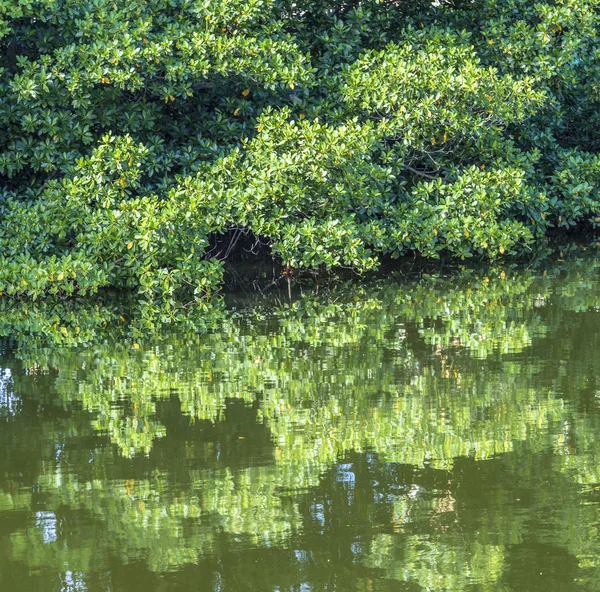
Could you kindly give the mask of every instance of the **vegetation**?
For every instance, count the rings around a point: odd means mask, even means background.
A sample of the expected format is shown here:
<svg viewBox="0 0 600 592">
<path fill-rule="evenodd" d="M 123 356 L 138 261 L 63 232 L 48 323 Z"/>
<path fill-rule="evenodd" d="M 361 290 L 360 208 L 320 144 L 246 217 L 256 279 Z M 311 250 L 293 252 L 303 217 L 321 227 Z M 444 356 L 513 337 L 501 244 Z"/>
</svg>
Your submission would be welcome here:
<svg viewBox="0 0 600 592">
<path fill-rule="evenodd" d="M 596 0 L 441 0 L 374 0 L 335 2 L 325 0 L 0 0 L 0 291 L 6 296 L 31 300 L 44 296 L 87 295 L 105 287 L 130 291 L 137 301 L 173 304 L 204 299 L 221 285 L 221 259 L 244 244 L 266 245 L 283 264 L 293 268 L 349 266 L 358 270 L 374 269 L 382 257 L 417 252 L 429 257 L 488 258 L 526 252 L 551 229 L 598 224 L 600 217 L 600 2 Z"/>
</svg>

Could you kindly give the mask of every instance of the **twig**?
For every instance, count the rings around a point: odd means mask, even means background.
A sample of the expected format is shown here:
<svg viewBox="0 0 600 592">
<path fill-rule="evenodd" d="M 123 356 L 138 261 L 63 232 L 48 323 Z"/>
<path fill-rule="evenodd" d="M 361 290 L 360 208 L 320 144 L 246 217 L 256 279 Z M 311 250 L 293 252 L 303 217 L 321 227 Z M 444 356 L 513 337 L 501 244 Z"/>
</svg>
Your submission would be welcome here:
<svg viewBox="0 0 600 592">
<path fill-rule="evenodd" d="M 433 180 L 437 179 L 438 178 L 436 175 L 429 173 L 425 171 L 421 171 L 412 167 L 408 165 L 404 164 L 404 168 L 413 173 L 419 176 Z"/>
</svg>

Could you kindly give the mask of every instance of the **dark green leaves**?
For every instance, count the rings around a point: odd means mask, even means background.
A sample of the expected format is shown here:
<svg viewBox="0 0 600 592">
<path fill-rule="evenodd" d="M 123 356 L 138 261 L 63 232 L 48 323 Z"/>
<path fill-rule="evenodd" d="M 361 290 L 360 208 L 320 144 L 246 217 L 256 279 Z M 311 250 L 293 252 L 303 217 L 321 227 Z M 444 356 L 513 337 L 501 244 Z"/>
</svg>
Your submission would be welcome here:
<svg viewBox="0 0 600 592">
<path fill-rule="evenodd" d="M 359 3 L 268 0 L 201 2 L 186 0 L 113 0 L 0 2 L 0 290 L 5 297 L 34 298 L 92 293 L 107 287 L 133 291 L 146 301 L 180 302 L 201 301 L 220 286 L 220 265 L 208 248 L 215 238 L 237 228 L 255 234 L 286 264 L 295 267 L 348 266 L 361 270 L 375 268 L 381 255 L 398 256 L 412 250 L 434 258 L 446 253 L 462 259 L 524 252 L 550 228 L 599 223 L 600 19 L 597 0 L 566 0 L 562 3 L 487 0 L 473 4 L 420 2 L 392 3 L 369 0 Z"/>
</svg>

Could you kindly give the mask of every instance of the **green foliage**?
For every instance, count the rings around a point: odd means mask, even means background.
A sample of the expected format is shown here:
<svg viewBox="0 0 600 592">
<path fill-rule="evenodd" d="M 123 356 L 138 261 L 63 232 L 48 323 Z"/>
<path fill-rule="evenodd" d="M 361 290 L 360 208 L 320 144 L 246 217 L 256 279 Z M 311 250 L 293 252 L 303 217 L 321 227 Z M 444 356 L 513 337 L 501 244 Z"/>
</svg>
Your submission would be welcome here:
<svg viewBox="0 0 600 592">
<path fill-rule="evenodd" d="M 0 290 L 5 297 L 35 298 L 92 294 L 103 288 L 126 289 L 149 304 L 201 301 L 221 286 L 221 268 L 211 248 L 220 235 L 241 230 L 260 238 L 284 264 L 295 268 L 349 266 L 359 270 L 374 269 L 382 256 L 418 252 L 429 257 L 488 258 L 525 253 L 551 229 L 597 224 L 600 219 L 600 5 L 597 0 L 483 0 L 476 2 L 399 2 L 367 0 L 361 2 L 146 0 L 0 1 Z"/>
</svg>

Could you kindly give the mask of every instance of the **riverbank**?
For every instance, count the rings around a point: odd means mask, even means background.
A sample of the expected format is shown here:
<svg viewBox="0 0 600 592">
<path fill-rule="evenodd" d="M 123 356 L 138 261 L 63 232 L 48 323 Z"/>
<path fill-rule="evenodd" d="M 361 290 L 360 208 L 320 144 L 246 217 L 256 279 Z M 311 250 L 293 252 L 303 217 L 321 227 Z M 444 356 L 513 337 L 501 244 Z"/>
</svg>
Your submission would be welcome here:
<svg viewBox="0 0 600 592">
<path fill-rule="evenodd" d="M 361 277 L 348 270 L 335 274 L 285 275 L 285 269 L 271 264 L 231 266 L 226 272 L 226 291 L 199 302 L 147 301 L 127 292 L 102 291 L 91 297 L 50 297 L 34 301 L 0 298 L 0 336 L 23 347 L 82 346 L 105 342 L 120 343 L 127 348 L 158 338 L 163 333 L 195 336 L 221 330 L 241 314 L 276 316 L 279 312 L 305 306 L 327 309 L 351 302 L 368 304 L 385 286 L 398 294 L 398 299 L 413 308 L 416 315 L 425 315 L 425 308 L 418 313 L 421 303 L 429 305 L 432 318 L 436 317 L 435 299 L 440 298 L 440 311 L 444 309 L 447 296 L 468 293 L 482 302 L 490 302 L 510 296 L 511 291 L 525 290 L 532 283 L 575 274 L 594 276 L 597 265 L 597 247 L 595 243 L 571 243 L 557 242 L 532 257 L 515 260 L 506 259 L 493 263 L 469 265 L 451 260 L 444 262 L 407 258 L 399 262 L 389 263 L 381 270 Z M 463 305 L 469 306 L 468 298 Z"/>
</svg>

